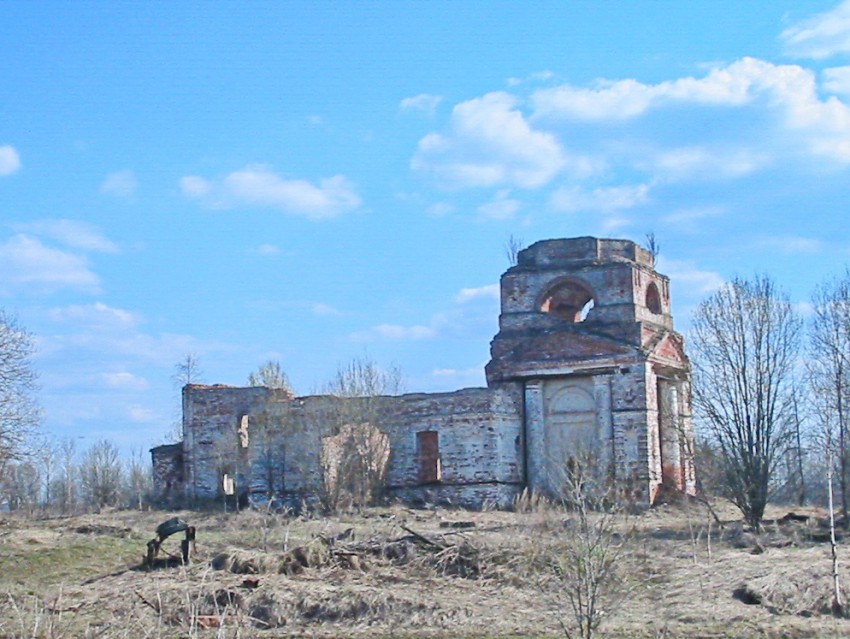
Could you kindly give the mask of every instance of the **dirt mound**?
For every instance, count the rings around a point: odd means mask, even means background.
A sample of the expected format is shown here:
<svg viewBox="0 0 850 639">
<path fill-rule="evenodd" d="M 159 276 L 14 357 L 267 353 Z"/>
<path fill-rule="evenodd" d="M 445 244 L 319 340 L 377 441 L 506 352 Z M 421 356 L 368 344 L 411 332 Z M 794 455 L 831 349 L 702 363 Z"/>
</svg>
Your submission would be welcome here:
<svg viewBox="0 0 850 639">
<path fill-rule="evenodd" d="M 823 562 L 813 565 L 778 566 L 769 574 L 749 579 L 733 592 L 733 597 L 751 605 L 761 605 L 775 614 L 798 615 L 806 617 L 823 614 L 831 614 L 832 599 L 831 580 L 828 563 Z"/>
<path fill-rule="evenodd" d="M 276 591 L 259 594 L 248 605 L 248 615 L 261 626 L 280 627 L 295 622 L 299 624 L 351 624 L 362 626 L 403 624 L 407 628 L 428 626 L 437 607 L 433 602 L 418 601 L 386 592 L 361 592 L 351 589 L 340 590 L 312 592 L 299 597 L 293 597 L 291 593 Z"/>
<path fill-rule="evenodd" d="M 123 527 L 100 524 L 88 523 L 73 528 L 73 531 L 79 534 L 92 535 L 108 535 L 120 537 L 126 537 L 132 535 L 132 529 L 128 527 Z"/>
<path fill-rule="evenodd" d="M 286 556 L 260 552 L 234 549 L 226 552 L 219 553 L 211 560 L 210 565 L 213 570 L 220 570 L 242 575 L 273 574 L 287 574 Z"/>
<path fill-rule="evenodd" d="M 290 576 L 301 574 L 306 568 L 318 568 L 333 567 L 362 571 L 367 569 L 367 563 L 361 553 L 345 549 L 328 547 L 324 540 L 318 539 L 306 545 L 297 547 L 282 553 L 273 553 L 233 549 L 218 554 L 211 559 L 210 566 L 215 570 L 221 570 L 244 575 L 269 574 L 282 574 Z"/>
</svg>

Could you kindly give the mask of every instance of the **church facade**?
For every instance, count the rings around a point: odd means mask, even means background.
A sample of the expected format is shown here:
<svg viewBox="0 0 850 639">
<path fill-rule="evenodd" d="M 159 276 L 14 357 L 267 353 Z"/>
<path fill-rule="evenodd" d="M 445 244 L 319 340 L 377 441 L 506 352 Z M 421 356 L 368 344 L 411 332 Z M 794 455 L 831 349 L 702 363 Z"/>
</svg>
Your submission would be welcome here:
<svg viewBox="0 0 850 639">
<path fill-rule="evenodd" d="M 491 359 L 486 368 L 487 387 L 440 393 L 342 399 L 328 396 L 293 397 L 288 391 L 268 388 L 188 385 L 183 389 L 183 441 L 152 449 L 155 489 L 160 500 L 176 504 L 216 498 L 227 492 L 246 500 L 276 498 L 285 503 L 318 500 L 340 474 L 339 461 L 346 450 L 358 457 L 361 475 L 379 478 L 381 491 L 408 503 L 449 503 L 467 507 L 508 506 L 524 490 L 557 495 L 571 474 L 591 466 L 594 475 L 607 477 L 637 502 L 652 504 L 665 489 L 693 493 L 695 489 L 691 411 L 690 368 L 681 336 L 675 332 L 670 308 L 669 279 L 655 270 L 653 254 L 630 241 L 583 237 L 540 241 L 518 253 L 516 263 L 502 275 L 499 329 L 491 344 Z"/>
</svg>

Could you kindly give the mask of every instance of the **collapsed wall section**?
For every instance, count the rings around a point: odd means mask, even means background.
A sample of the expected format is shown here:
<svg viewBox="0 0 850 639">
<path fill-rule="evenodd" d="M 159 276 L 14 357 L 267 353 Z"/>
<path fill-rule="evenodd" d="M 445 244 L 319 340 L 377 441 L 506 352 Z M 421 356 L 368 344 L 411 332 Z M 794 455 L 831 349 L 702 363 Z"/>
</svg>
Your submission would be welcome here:
<svg viewBox="0 0 850 639">
<path fill-rule="evenodd" d="M 240 430 L 243 426 L 243 417 L 260 411 L 275 391 L 262 387 L 239 388 L 220 385 L 207 386 L 190 384 L 183 388 L 183 456 L 186 498 L 191 501 L 215 498 L 221 495 L 226 477 L 237 483 L 246 470 L 246 451 L 240 436 Z"/>
<path fill-rule="evenodd" d="M 338 440 L 353 428 L 366 424 L 387 442 L 385 494 L 412 503 L 446 503 L 475 507 L 488 503 L 505 507 L 524 486 L 524 447 L 522 423 L 522 394 L 519 385 L 461 390 L 451 393 L 402 395 L 397 397 L 341 398 L 326 396 L 278 397 L 269 389 L 195 385 L 184 388 L 184 433 L 182 464 L 186 497 L 193 500 L 216 499 L 230 487 L 237 498 L 279 498 L 289 504 L 320 501 L 326 490 L 329 470 L 328 451 L 335 445 L 352 445 Z"/>
<path fill-rule="evenodd" d="M 166 444 L 155 447 L 150 450 L 152 458 L 152 470 L 153 498 L 155 502 L 169 506 L 177 506 L 183 502 L 185 495 L 185 468 L 183 458 L 183 442 Z"/>
</svg>

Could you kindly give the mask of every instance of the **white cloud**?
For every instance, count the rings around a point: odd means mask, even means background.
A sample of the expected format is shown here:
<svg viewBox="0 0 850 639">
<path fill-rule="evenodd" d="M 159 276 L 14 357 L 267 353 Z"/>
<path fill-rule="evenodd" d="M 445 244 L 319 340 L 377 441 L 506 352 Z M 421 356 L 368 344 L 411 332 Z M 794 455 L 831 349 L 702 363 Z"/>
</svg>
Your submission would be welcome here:
<svg viewBox="0 0 850 639">
<path fill-rule="evenodd" d="M 792 254 L 807 253 L 820 253 L 823 249 L 823 245 L 821 241 L 816 239 L 788 235 L 784 236 L 766 237 L 756 241 L 760 246 L 769 250 Z"/>
<path fill-rule="evenodd" d="M 493 327 L 494 317 L 498 315 L 499 284 L 463 288 L 455 295 L 452 305 L 446 310 L 432 314 L 427 323 L 408 325 L 385 323 L 349 335 L 350 339 L 357 342 L 390 341 L 419 341 L 436 339 L 443 340 L 459 340 L 480 339 L 483 331 L 489 335 Z"/>
<path fill-rule="evenodd" d="M 535 117 L 549 117 L 596 121 L 625 120 L 640 116 L 653 107 L 663 103 L 678 102 L 725 105 L 739 105 L 747 103 L 751 98 L 750 91 L 752 80 L 747 60 L 753 60 L 746 58 L 725 68 L 714 68 L 702 80 L 690 77 L 648 85 L 633 79 L 613 81 L 607 80 L 598 80 L 594 88 L 578 87 L 568 84 L 536 91 L 532 96 Z"/>
<path fill-rule="evenodd" d="M 319 316 L 337 316 L 343 314 L 338 309 L 328 304 L 321 302 L 310 302 L 309 306 L 313 314 Z"/>
<path fill-rule="evenodd" d="M 442 101 L 443 97 L 424 93 L 415 96 L 406 98 L 400 101 L 400 107 L 405 110 L 411 110 L 420 111 L 430 115 L 434 114 L 438 105 Z"/>
<path fill-rule="evenodd" d="M 209 181 L 197 176 L 186 176 L 180 179 L 180 186 L 183 193 L 187 196 L 193 198 L 200 198 L 209 194 L 212 189 L 212 185 Z"/>
<path fill-rule="evenodd" d="M 116 244 L 102 235 L 97 228 L 88 223 L 80 221 L 67 219 L 47 219 L 29 223 L 13 225 L 16 230 L 27 232 L 49 238 L 71 248 L 87 251 L 110 253 L 116 253 L 120 250 Z"/>
<path fill-rule="evenodd" d="M 508 78 L 507 81 L 508 86 L 513 87 L 529 82 L 543 82 L 551 80 L 556 75 L 551 71 L 545 70 L 543 71 L 535 72 L 524 78 L 512 77 Z"/>
<path fill-rule="evenodd" d="M 303 300 L 287 300 L 279 303 L 280 308 L 293 309 L 300 311 L 306 311 L 317 316 L 341 316 L 343 313 L 333 306 L 327 303 L 319 301 Z"/>
<path fill-rule="evenodd" d="M 618 215 L 612 215 L 614 216 L 609 216 L 603 220 L 601 224 L 602 234 L 610 236 L 611 233 L 617 232 L 631 223 L 631 220 L 625 217 Z"/>
<path fill-rule="evenodd" d="M 482 213 L 485 217 L 497 220 L 505 220 L 512 219 L 515 215 L 522 207 L 522 202 L 516 199 L 510 198 L 508 190 L 499 190 L 491 201 L 479 206 L 478 211 Z"/>
<path fill-rule="evenodd" d="M 134 422 L 144 423 L 149 422 L 156 421 L 158 418 L 155 411 L 137 404 L 133 404 L 128 407 L 127 411 L 127 415 L 130 420 Z"/>
<path fill-rule="evenodd" d="M 0 146 L 0 176 L 7 176 L 12 174 L 19 170 L 21 164 L 19 155 L 15 148 L 10 145 Z"/>
<path fill-rule="evenodd" d="M 100 187 L 100 192 L 104 194 L 111 195 L 123 198 L 130 198 L 134 195 L 138 185 L 138 180 L 132 170 L 126 169 L 108 175 Z"/>
<path fill-rule="evenodd" d="M 276 245 L 270 244 L 262 244 L 257 246 L 255 250 L 256 253 L 261 255 L 268 256 L 276 255 L 280 253 L 280 249 Z"/>
<path fill-rule="evenodd" d="M 288 213 L 305 216 L 311 219 L 331 218 L 359 207 L 362 201 L 353 184 L 345 177 L 341 175 L 321 179 L 316 183 L 299 179 L 284 179 L 264 165 L 251 165 L 233 172 L 215 183 L 196 176 L 185 176 L 180 181 L 181 188 L 186 196 L 201 200 L 210 207 L 225 209 L 240 206 L 255 206 L 276 208 Z"/>
<path fill-rule="evenodd" d="M 850 107 L 833 96 L 821 100 L 818 94 L 814 73 L 797 65 L 777 65 L 753 58 L 743 58 L 724 67 L 712 69 L 703 79 L 690 77 L 649 85 L 630 79 L 613 82 L 600 82 L 596 88 L 589 89 L 565 85 L 536 92 L 532 97 L 537 117 L 563 118 L 604 121 L 634 118 L 654 108 L 670 104 L 698 104 L 728 108 L 756 104 L 762 110 L 774 113 L 782 131 L 802 134 L 803 148 L 812 153 L 830 157 L 844 163 L 850 163 Z M 751 171 L 750 161 L 745 159 L 735 170 Z M 790 148 L 798 148 L 797 140 L 791 139 Z"/>
<path fill-rule="evenodd" d="M 619 210 L 632 208 L 647 202 L 649 198 L 649 185 L 641 184 L 611 187 L 601 187 L 593 189 L 588 189 L 578 186 L 560 188 L 554 191 L 550 199 L 550 205 L 554 210 L 568 212 L 597 211 L 606 213 Z"/>
<path fill-rule="evenodd" d="M 59 357 L 71 362 L 76 358 L 97 360 L 104 358 L 109 362 L 107 367 L 111 368 L 116 362 L 135 361 L 141 366 L 146 362 L 171 369 L 186 353 L 198 353 L 202 358 L 211 353 L 229 356 L 236 352 L 235 347 L 224 343 L 202 342 L 191 335 L 166 333 L 155 335 L 145 333 L 130 325 L 108 324 L 108 318 L 102 318 L 102 325 L 96 317 L 87 322 L 82 320 L 69 331 L 58 331 L 54 334 L 43 336 L 38 342 L 40 355 Z"/>
<path fill-rule="evenodd" d="M 718 273 L 699 269 L 691 260 L 667 260 L 663 255 L 658 258 L 657 270 L 670 278 L 672 285 L 680 290 L 684 290 L 701 295 L 712 293 L 724 285 L 725 281 Z"/>
<path fill-rule="evenodd" d="M 617 82 L 601 82 L 599 87 L 595 89 L 580 88 L 567 84 L 558 87 L 538 90 L 532 97 L 536 115 L 546 117 L 569 117 L 584 120 L 608 120 L 627 119 L 642 114 L 651 104 L 653 91 L 650 87 L 634 80 L 624 80 Z"/>
<path fill-rule="evenodd" d="M 767 159 L 747 150 L 716 150 L 694 146 L 667 150 L 659 153 L 640 165 L 654 172 L 659 178 L 672 181 L 695 177 L 707 179 L 742 177 L 753 172 L 766 163 Z"/>
<path fill-rule="evenodd" d="M 431 205 L 427 210 L 428 215 L 435 217 L 443 217 L 452 213 L 456 210 L 455 206 L 449 203 L 441 202 Z"/>
<path fill-rule="evenodd" d="M 24 234 L 18 234 L 0 245 L 0 288 L 3 284 L 50 292 L 60 289 L 69 288 L 91 293 L 99 292 L 99 278 L 90 270 L 86 258 L 77 255 L 46 246 L 37 239 Z"/>
<path fill-rule="evenodd" d="M 817 14 L 783 31 L 780 37 L 784 42 L 786 50 L 789 54 L 807 58 L 822 59 L 838 54 L 850 52 L 850 1 L 846 0 L 832 10 Z"/>
<path fill-rule="evenodd" d="M 494 92 L 456 105 L 452 111 L 449 134 L 431 133 L 421 139 L 411 164 L 413 169 L 432 173 L 442 182 L 451 187 L 514 186 L 524 188 L 536 188 L 545 184 L 561 171 L 570 168 L 578 172 L 587 172 L 589 163 L 568 158 L 553 134 L 533 130 L 517 107 L 517 98 L 504 92 Z"/>
<path fill-rule="evenodd" d="M 351 334 L 351 338 L 356 341 L 374 341 L 378 340 L 401 341 L 417 341 L 426 339 L 430 339 L 436 336 L 436 331 L 433 327 L 418 325 L 408 326 L 404 326 L 393 324 L 382 324 L 365 331 L 359 332 Z"/>
<path fill-rule="evenodd" d="M 440 385 L 444 384 L 453 389 L 460 387 L 479 386 L 486 383 L 484 373 L 484 363 L 483 365 L 465 369 L 443 368 L 439 368 L 431 370 L 431 376 L 437 380 Z"/>
<path fill-rule="evenodd" d="M 148 381 L 142 377 L 140 377 L 128 372 L 122 371 L 123 372 L 105 373 L 101 375 L 107 386 L 116 389 L 134 391 L 141 391 L 146 390 L 149 386 Z"/>
<path fill-rule="evenodd" d="M 463 376 L 473 374 L 480 374 L 483 367 L 476 367 L 467 369 L 439 368 L 432 370 L 431 374 L 436 377 L 450 377 Z"/>
<path fill-rule="evenodd" d="M 665 216 L 664 219 L 665 223 L 684 225 L 692 225 L 693 223 L 706 218 L 716 217 L 724 214 L 725 210 L 721 207 L 717 206 L 706 206 L 704 207 L 693 207 L 678 209 Z"/>
<path fill-rule="evenodd" d="M 843 66 L 839 67 L 828 68 L 823 70 L 823 81 L 822 85 L 824 90 L 830 93 L 846 96 L 850 96 L 850 66 Z"/>
<path fill-rule="evenodd" d="M 134 327 L 140 323 L 140 318 L 132 312 L 112 307 L 100 302 L 87 305 L 71 305 L 64 307 L 51 309 L 49 315 L 51 320 L 56 322 L 81 324 L 94 329 L 103 330 L 107 329 L 114 330 L 122 330 Z"/>
<path fill-rule="evenodd" d="M 493 299 L 498 300 L 500 297 L 500 287 L 497 283 L 474 288 L 462 288 L 455 297 L 455 302 L 462 304 L 479 299 Z"/>
<path fill-rule="evenodd" d="M 813 316 L 815 311 L 814 307 L 812 303 L 808 301 L 800 301 L 793 304 L 794 311 L 799 315 L 804 318 L 808 318 Z"/>
</svg>

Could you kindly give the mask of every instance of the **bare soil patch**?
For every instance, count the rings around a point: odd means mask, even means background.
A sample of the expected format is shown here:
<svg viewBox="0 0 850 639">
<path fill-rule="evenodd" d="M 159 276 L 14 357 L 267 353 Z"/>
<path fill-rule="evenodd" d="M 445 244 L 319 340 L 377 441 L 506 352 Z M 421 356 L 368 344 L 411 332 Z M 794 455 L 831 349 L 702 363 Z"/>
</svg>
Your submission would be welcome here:
<svg viewBox="0 0 850 639">
<path fill-rule="evenodd" d="M 543 558 L 555 555 L 573 526 L 569 512 L 544 507 L 528 513 L 419 510 L 393 506 L 329 518 L 297 517 L 254 511 L 233 514 L 184 512 L 114 512 L 76 517 L 33 520 L 6 515 L 0 521 L 0 637 L 215 637 L 352 636 L 375 637 L 474 637 L 560 636 L 565 609 Z M 774 509 L 765 531 L 757 535 L 746 529 L 732 507 L 717 505 L 722 527 L 698 504 L 659 507 L 629 518 L 618 533 L 627 545 L 619 575 L 631 585 L 628 600 L 605 612 L 602 637 L 850 637 L 850 621 L 832 618 L 829 548 L 822 540 L 824 513 L 807 508 L 786 519 L 787 509 Z M 146 544 L 160 523 L 176 515 L 198 529 L 193 561 L 185 566 L 180 560 L 180 534 L 168 539 L 153 570 L 144 567 Z M 840 547 L 841 567 L 850 565 L 850 552 Z M 850 572 L 842 567 L 842 576 L 850 589 Z"/>
</svg>

